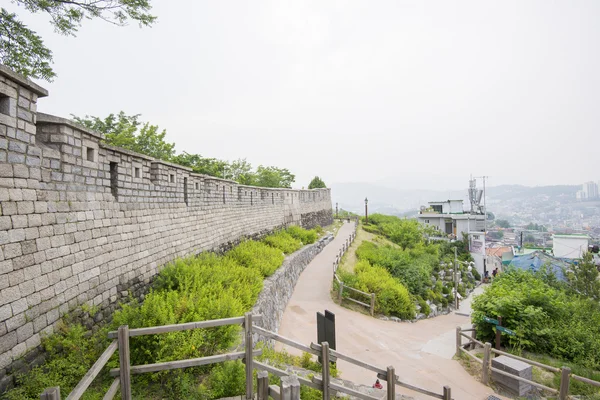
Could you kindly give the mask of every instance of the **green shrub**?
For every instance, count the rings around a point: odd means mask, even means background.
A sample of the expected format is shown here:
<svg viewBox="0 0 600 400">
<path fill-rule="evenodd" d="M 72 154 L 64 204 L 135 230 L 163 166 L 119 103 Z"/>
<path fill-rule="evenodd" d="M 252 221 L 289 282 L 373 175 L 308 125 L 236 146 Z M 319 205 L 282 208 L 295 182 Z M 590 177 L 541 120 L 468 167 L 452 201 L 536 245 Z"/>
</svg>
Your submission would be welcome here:
<svg viewBox="0 0 600 400">
<path fill-rule="evenodd" d="M 418 300 L 419 305 L 421 308 L 420 312 L 426 315 L 427 317 L 431 313 L 431 309 L 429 305 L 428 305 L 426 301 L 419 297 Z"/>
<path fill-rule="evenodd" d="M 424 296 L 427 289 L 431 284 L 431 275 L 433 271 L 433 266 L 439 263 L 437 255 L 433 254 L 437 251 L 434 247 L 425 251 L 420 245 L 411 250 L 405 250 L 387 245 L 379 246 L 372 242 L 364 241 L 358 248 L 355 253 L 360 260 L 366 260 L 371 264 L 383 267 L 402 282 L 409 290 L 411 294 Z"/>
<path fill-rule="evenodd" d="M 259 270 L 264 277 L 267 277 L 273 274 L 282 264 L 285 258 L 281 251 L 261 242 L 251 241 L 245 241 L 227 253 L 227 255 L 245 267 Z"/>
<path fill-rule="evenodd" d="M 235 361 L 229 361 L 224 363 L 216 364 L 202 384 L 210 394 L 210 398 L 217 399 L 228 397 L 240 396 L 245 393 L 246 386 L 245 385 L 245 366 L 241 361 L 237 360 Z"/>
<path fill-rule="evenodd" d="M 503 325 L 515 332 L 516 336 L 502 335 L 502 341 L 504 345 L 543 354 L 548 354 L 561 359 L 575 362 L 586 368 L 600 370 L 600 304 L 587 298 L 580 297 L 563 289 L 550 286 L 539 276 L 526 271 L 510 270 L 495 278 L 490 287 L 482 294 L 476 297 L 473 302 L 473 321 L 476 325 L 479 338 L 489 342 L 495 337 L 491 325 L 483 320 L 484 315 L 491 318 L 502 316 Z"/>
<path fill-rule="evenodd" d="M 44 389 L 49 387 L 60 386 L 63 393 L 69 393 L 77 384 L 109 344 L 107 337 L 107 329 L 101 329 L 90 338 L 86 333 L 85 328 L 78 324 L 67 324 L 60 322 L 55 333 L 42 341 L 42 346 L 48 354 L 44 365 L 33 368 L 28 374 L 17 376 L 17 387 L 5 393 L 3 398 L 11 400 L 18 400 L 39 399 Z M 109 381 L 101 382 L 98 378 L 88 390 L 87 398 L 101 398 L 110 385 Z M 108 363 L 109 367 L 119 367 L 115 356 Z"/>
<path fill-rule="evenodd" d="M 263 242 L 274 248 L 278 249 L 286 254 L 290 254 L 296 251 L 302 247 L 301 241 L 292 237 L 291 235 L 284 231 L 279 232 L 275 233 L 268 236 L 263 239 Z"/>
<path fill-rule="evenodd" d="M 304 244 L 311 244 L 316 241 L 318 236 L 316 231 L 312 230 L 307 230 L 302 228 L 298 226 L 290 226 L 286 231 L 289 235 L 296 239 L 301 241 Z"/>
<path fill-rule="evenodd" d="M 386 315 L 396 316 L 403 319 L 410 319 L 414 318 L 415 308 L 407 288 L 391 276 L 387 270 L 381 267 L 376 266 L 372 266 L 366 261 L 359 261 L 354 268 L 355 274 L 345 273 L 340 274 L 340 278 L 348 285 L 362 291 L 369 293 L 376 293 L 376 298 L 375 307 L 376 311 Z"/>
</svg>

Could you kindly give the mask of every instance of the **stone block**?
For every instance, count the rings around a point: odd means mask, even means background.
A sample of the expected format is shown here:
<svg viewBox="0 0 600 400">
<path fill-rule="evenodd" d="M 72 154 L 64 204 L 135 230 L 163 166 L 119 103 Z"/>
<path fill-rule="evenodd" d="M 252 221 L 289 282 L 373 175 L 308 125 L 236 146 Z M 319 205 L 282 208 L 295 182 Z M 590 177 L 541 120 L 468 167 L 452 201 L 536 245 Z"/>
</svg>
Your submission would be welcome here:
<svg viewBox="0 0 600 400">
<path fill-rule="evenodd" d="M 492 367 L 529 380 L 532 380 L 532 366 L 524 362 L 505 356 L 493 358 L 491 364 Z M 517 396 L 525 396 L 534 388 L 530 384 L 502 375 L 496 372 L 492 371 L 492 378 L 494 382 L 508 391 Z"/>
</svg>

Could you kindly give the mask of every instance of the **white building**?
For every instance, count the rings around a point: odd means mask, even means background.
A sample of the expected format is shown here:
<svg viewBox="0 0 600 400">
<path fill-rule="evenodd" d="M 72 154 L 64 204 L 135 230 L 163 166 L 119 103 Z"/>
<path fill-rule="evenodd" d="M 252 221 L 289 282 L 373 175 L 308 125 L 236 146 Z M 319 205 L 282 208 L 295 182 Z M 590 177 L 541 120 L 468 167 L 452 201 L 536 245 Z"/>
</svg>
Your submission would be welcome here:
<svg viewBox="0 0 600 400">
<path fill-rule="evenodd" d="M 445 235 L 449 235 L 458 239 L 462 239 L 462 233 L 467 234 L 470 232 L 483 232 L 485 228 L 485 216 L 481 214 L 476 214 L 466 213 L 463 208 L 463 200 L 448 200 L 439 202 L 429 202 L 429 207 L 422 207 L 418 216 L 418 220 L 421 224 L 433 227 Z"/>
<path fill-rule="evenodd" d="M 586 251 L 587 253 L 589 242 L 589 236 L 585 235 L 571 234 L 573 235 L 553 235 L 553 253 L 555 258 L 574 259 L 581 259 Z"/>
<path fill-rule="evenodd" d="M 577 200 L 582 200 L 595 199 L 599 197 L 599 192 L 598 185 L 596 182 L 591 181 L 584 183 L 582 186 L 582 190 L 578 191 L 576 195 Z"/>
</svg>

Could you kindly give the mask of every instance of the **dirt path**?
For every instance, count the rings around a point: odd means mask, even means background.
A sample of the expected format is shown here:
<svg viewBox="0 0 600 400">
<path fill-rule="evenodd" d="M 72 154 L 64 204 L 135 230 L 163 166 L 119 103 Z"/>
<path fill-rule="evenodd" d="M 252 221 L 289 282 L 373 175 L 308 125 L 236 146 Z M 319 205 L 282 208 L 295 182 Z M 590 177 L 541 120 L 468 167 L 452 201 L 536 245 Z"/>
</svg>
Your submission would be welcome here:
<svg viewBox="0 0 600 400">
<path fill-rule="evenodd" d="M 292 297 L 285 310 L 279 334 L 305 344 L 317 341 L 316 332 L 316 312 L 328 309 L 336 315 L 337 350 L 361 360 L 381 367 L 394 366 L 402 381 L 439 393 L 444 385 L 450 385 L 453 397 L 458 400 L 469 399 L 487 399 L 488 395 L 494 394 L 493 390 L 476 381 L 452 357 L 455 351 L 455 326 L 469 327 L 470 318 L 451 314 L 421 321 L 413 324 L 378 320 L 339 306 L 331 300 L 330 293 L 332 278 L 332 263 L 342 243 L 352 233 L 353 225 L 347 223 L 342 226 L 338 235 L 307 267 L 299 279 Z M 370 385 L 375 381 L 375 374 L 341 360 L 338 365 L 342 373 L 342 377 L 355 382 Z M 429 397 L 398 387 L 398 392 L 420 399 Z M 285 348 L 289 353 L 298 353 L 293 348 Z"/>
</svg>

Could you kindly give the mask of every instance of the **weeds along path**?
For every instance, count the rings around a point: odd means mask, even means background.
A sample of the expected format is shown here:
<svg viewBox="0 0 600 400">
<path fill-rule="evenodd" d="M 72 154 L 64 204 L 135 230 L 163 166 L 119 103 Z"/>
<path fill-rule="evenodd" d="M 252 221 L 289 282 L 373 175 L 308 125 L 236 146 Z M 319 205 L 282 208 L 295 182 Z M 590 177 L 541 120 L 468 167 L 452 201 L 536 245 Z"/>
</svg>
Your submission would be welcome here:
<svg viewBox="0 0 600 400">
<path fill-rule="evenodd" d="M 456 326 L 470 327 L 470 318 L 453 314 L 446 315 L 413 323 L 398 323 L 390 321 L 384 321 L 341 307 L 334 303 L 330 296 L 330 290 L 332 282 L 332 264 L 341 245 L 353 230 L 353 224 L 345 223 L 334 240 L 309 264 L 300 277 L 285 311 L 279 333 L 284 336 L 304 344 L 317 341 L 316 313 L 328 309 L 336 315 L 336 338 L 338 351 L 383 368 L 392 365 L 403 381 L 441 394 L 443 385 L 451 385 L 453 398 L 458 400 L 469 399 L 487 399 L 487 395 L 494 394 L 492 389 L 483 385 L 468 374 L 458 362 L 452 359 L 455 351 L 455 332 Z M 341 377 L 358 383 L 370 385 L 376 380 L 375 374 L 340 360 L 338 366 L 342 373 Z M 398 393 L 410 395 L 418 399 L 427 397 L 397 386 Z M 278 349 L 285 348 L 289 353 L 298 354 L 295 349 L 280 345 Z"/>
</svg>

